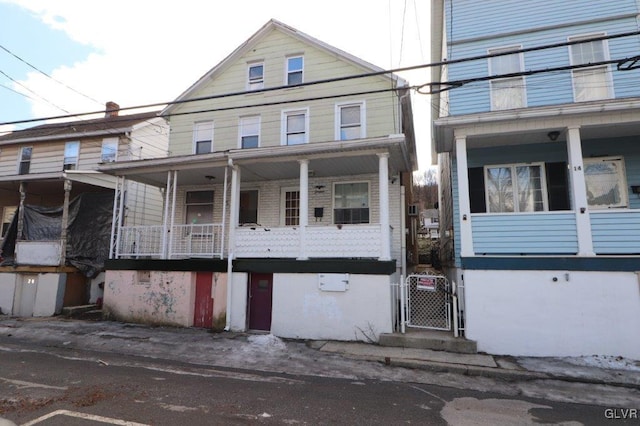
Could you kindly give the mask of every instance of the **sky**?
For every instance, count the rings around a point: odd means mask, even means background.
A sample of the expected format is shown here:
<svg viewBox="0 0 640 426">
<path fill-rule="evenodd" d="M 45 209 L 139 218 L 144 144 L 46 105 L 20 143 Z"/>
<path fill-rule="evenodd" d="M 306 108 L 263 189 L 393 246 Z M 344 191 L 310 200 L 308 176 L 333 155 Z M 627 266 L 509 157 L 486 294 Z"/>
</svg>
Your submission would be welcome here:
<svg viewBox="0 0 640 426">
<path fill-rule="evenodd" d="M 106 101 L 113 101 L 124 107 L 172 101 L 272 18 L 276 19 L 322 41 L 385 69 L 425 64 L 429 62 L 429 24 L 430 2 L 423 0 L 322 0 L 320 8 L 312 11 L 300 1 L 282 0 L 236 0 L 229 2 L 198 0 L 183 0 L 179 2 L 161 2 L 149 0 L 124 1 L 48 0 L 0 0 L 0 122 L 4 122 L 102 110 Z M 429 97 L 414 92 L 412 96 L 420 170 L 426 170 L 431 163 Z M 427 83 L 430 71 L 426 69 L 398 74 L 413 84 Z M 22 129 L 38 123 L 0 126 L 0 131 Z"/>
</svg>

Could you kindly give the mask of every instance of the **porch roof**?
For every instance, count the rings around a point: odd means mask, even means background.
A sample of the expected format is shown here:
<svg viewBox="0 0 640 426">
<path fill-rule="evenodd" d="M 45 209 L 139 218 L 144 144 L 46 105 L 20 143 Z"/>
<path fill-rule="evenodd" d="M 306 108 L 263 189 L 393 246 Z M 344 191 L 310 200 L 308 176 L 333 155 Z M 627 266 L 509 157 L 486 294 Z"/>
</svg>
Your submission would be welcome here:
<svg viewBox="0 0 640 426">
<path fill-rule="evenodd" d="M 101 172 L 158 186 L 165 186 L 168 171 L 178 170 L 178 185 L 199 185 L 215 183 L 223 183 L 225 169 L 230 162 L 242 168 L 242 182 L 299 178 L 299 160 L 308 158 L 310 174 L 317 177 L 378 173 L 378 153 L 389 153 L 389 164 L 391 173 L 403 171 L 412 171 L 413 167 L 403 134 L 384 137 L 346 141 L 331 141 L 288 146 L 265 147 L 248 149 L 238 149 L 207 154 L 176 156 L 157 159 L 125 161 L 105 164 L 100 166 Z"/>
<path fill-rule="evenodd" d="M 612 138 L 636 135 L 640 134 L 637 124 L 640 120 L 640 98 L 629 98 L 586 102 L 481 113 L 456 116 L 443 117 L 434 121 L 434 140 L 433 147 L 437 153 L 454 151 L 455 136 L 467 137 L 467 148 L 480 148 L 498 146 L 561 142 L 566 141 L 566 128 L 579 126 L 582 139 Z M 552 131 L 559 131 L 559 138 L 551 141 L 547 134 Z"/>
</svg>

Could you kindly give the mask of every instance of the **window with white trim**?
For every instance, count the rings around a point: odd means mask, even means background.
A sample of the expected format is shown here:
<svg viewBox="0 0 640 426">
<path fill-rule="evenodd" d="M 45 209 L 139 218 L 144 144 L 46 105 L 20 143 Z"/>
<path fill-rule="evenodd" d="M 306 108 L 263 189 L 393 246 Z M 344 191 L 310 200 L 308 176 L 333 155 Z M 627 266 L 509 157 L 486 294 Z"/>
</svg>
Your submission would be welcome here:
<svg viewBox="0 0 640 426">
<path fill-rule="evenodd" d="M 253 116 L 249 117 L 244 117 L 240 118 L 240 148 L 254 148 L 259 147 L 260 137 L 260 125 L 261 123 L 260 116 Z"/>
<path fill-rule="evenodd" d="M 370 212 L 369 211 L 369 182 L 349 182 L 347 183 L 334 183 L 333 218 L 335 224 L 356 224 L 369 223 Z"/>
<path fill-rule="evenodd" d="M 303 76 L 304 60 L 303 56 L 294 56 L 292 57 L 288 57 L 286 61 L 286 85 L 294 85 L 303 83 Z"/>
<path fill-rule="evenodd" d="M 30 169 L 30 164 L 32 156 L 33 147 L 21 147 L 20 154 L 18 160 L 18 174 L 28 174 Z"/>
<path fill-rule="evenodd" d="M 194 124 L 194 154 L 203 154 L 212 152 L 213 148 L 213 136 L 214 126 L 213 121 L 208 121 L 204 122 L 199 122 Z"/>
<path fill-rule="evenodd" d="M 487 211 L 491 213 L 504 212 L 524 212 L 547 211 L 548 207 L 544 163 L 539 163 L 526 164 L 494 165 L 484 167 L 485 179 L 485 190 Z"/>
<path fill-rule="evenodd" d="M 254 63 L 248 65 L 248 75 L 247 90 L 259 90 L 264 88 L 264 63 Z"/>
<path fill-rule="evenodd" d="M 295 226 L 299 225 L 300 215 L 300 193 L 299 188 L 282 188 L 281 193 L 281 226 Z"/>
<path fill-rule="evenodd" d="M 490 80 L 491 110 L 505 110 L 526 107 L 526 98 L 525 81 L 524 76 L 510 77 Z M 489 76 L 517 73 L 522 72 L 524 68 L 524 61 L 522 53 L 515 53 L 513 54 L 497 56 L 488 58 L 489 64 Z M 487 50 L 489 55 L 508 52 L 521 49 L 523 46 L 511 46 L 509 47 L 491 49 Z"/>
<path fill-rule="evenodd" d="M 626 180 L 626 175 L 624 165 L 624 159 L 619 157 L 600 157 L 598 158 L 585 158 L 583 162 L 588 204 L 591 209 L 623 208 L 628 207 L 628 194 Z"/>
<path fill-rule="evenodd" d="M 118 141 L 118 137 L 114 138 L 104 138 L 102 143 L 101 156 L 101 161 L 106 163 L 107 162 L 115 162 L 117 159 Z"/>
<path fill-rule="evenodd" d="M 298 110 L 283 111 L 282 116 L 282 145 L 294 145 L 303 144 L 308 142 L 308 109 Z"/>
<path fill-rule="evenodd" d="M 347 140 L 358 139 L 366 137 L 365 132 L 365 113 L 364 102 L 358 102 L 354 103 L 336 104 L 336 140 Z"/>
<path fill-rule="evenodd" d="M 186 210 L 185 221 L 186 224 L 209 224 L 213 223 L 214 191 L 187 191 L 185 195 L 185 212 Z"/>
<path fill-rule="evenodd" d="M 576 69 L 572 69 L 572 75 L 574 95 L 574 100 L 578 102 L 605 99 L 613 98 L 613 84 L 609 65 L 596 65 L 598 66 Z M 601 62 L 609 60 L 608 46 L 606 40 L 596 40 L 588 41 L 589 38 L 606 35 L 603 33 L 584 36 L 569 37 L 568 40 L 573 41 L 585 40 L 585 42 L 569 46 L 571 65 L 577 65 Z"/>
<path fill-rule="evenodd" d="M 76 141 L 70 142 L 65 143 L 64 155 L 63 166 L 63 170 L 73 170 L 77 169 L 79 153 L 80 143 Z"/>
</svg>

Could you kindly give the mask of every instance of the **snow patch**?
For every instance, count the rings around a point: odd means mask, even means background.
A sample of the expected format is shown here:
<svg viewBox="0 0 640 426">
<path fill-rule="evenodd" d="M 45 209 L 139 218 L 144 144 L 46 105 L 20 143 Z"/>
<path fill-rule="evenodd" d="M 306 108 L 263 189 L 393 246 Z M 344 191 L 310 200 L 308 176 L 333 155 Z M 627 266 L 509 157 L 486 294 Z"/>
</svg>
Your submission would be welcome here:
<svg viewBox="0 0 640 426">
<path fill-rule="evenodd" d="M 636 371 L 640 371 L 640 361 L 636 361 L 619 356 L 596 355 L 592 356 L 570 357 L 562 359 L 568 363 L 579 366 L 593 367 L 617 370 Z"/>
<path fill-rule="evenodd" d="M 248 337 L 247 339 L 251 346 L 256 347 L 260 347 L 271 350 L 286 350 L 286 344 L 279 338 L 271 334 L 266 335 L 253 335 Z"/>
</svg>

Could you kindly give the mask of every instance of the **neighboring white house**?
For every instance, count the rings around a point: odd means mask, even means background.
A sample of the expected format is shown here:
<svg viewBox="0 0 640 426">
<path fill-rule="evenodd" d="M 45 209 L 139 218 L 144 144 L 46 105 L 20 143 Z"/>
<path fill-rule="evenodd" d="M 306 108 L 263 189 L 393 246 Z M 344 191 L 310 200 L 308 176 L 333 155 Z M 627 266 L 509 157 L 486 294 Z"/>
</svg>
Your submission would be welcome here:
<svg viewBox="0 0 640 426">
<path fill-rule="evenodd" d="M 417 165 L 409 92 L 405 81 L 280 22 L 271 20 L 215 67 L 211 69 L 161 113 L 171 123 L 170 158 L 103 165 L 99 170 L 123 178 L 120 182 L 140 181 L 163 189 L 166 198 L 163 224 L 156 226 L 121 226 L 113 231 L 114 249 L 108 262 L 104 306 L 108 315 L 123 320 L 237 330 L 257 329 L 290 338 L 365 339 L 392 330 L 390 283 L 397 282 L 406 267 L 405 222 L 405 182 Z"/>
<path fill-rule="evenodd" d="M 108 102 L 104 118 L 41 125 L 0 136 L 0 210 L 2 214 L 2 240 L 0 246 L 0 309 L 3 313 L 19 316 L 49 316 L 60 312 L 62 307 L 94 303 L 102 298 L 101 284 L 104 280 L 104 261 L 108 256 L 113 215 L 112 210 L 116 178 L 97 171 L 99 164 L 114 164 L 120 161 L 166 156 L 168 139 L 168 123 L 155 112 L 119 116 L 118 104 Z M 162 195 L 157 188 L 130 181 L 126 187 L 126 209 L 118 220 L 129 225 L 144 223 L 162 223 Z"/>
</svg>

